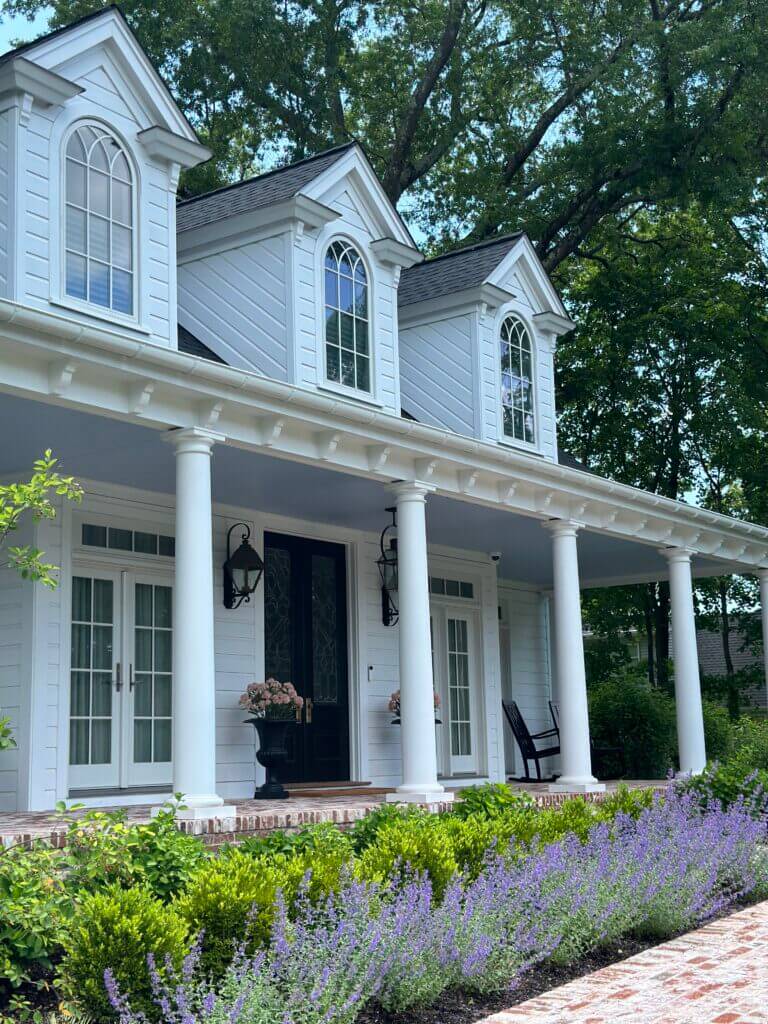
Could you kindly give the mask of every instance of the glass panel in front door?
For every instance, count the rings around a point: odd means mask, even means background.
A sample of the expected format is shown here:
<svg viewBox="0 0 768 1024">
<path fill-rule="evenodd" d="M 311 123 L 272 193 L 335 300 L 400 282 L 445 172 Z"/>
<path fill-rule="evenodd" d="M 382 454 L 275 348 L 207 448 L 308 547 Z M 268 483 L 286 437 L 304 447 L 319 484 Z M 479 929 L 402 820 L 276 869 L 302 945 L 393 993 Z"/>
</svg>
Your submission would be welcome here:
<svg viewBox="0 0 768 1024">
<path fill-rule="evenodd" d="M 452 770 L 465 771 L 475 769 L 471 717 L 471 694 L 469 636 L 468 623 L 466 619 L 448 617 L 447 622 L 447 640 L 449 703 L 450 747 Z"/>
<path fill-rule="evenodd" d="M 118 590 L 115 579 L 93 576 L 75 575 L 72 582 L 70 684 L 69 788 L 108 787 L 117 785 L 119 772 L 117 739 L 119 690 L 119 639 Z"/>
<path fill-rule="evenodd" d="M 170 780 L 172 749 L 172 587 L 148 581 L 135 581 L 133 596 L 133 647 L 130 671 L 129 687 L 132 697 L 132 734 L 129 738 L 129 784 L 160 784 Z"/>
</svg>

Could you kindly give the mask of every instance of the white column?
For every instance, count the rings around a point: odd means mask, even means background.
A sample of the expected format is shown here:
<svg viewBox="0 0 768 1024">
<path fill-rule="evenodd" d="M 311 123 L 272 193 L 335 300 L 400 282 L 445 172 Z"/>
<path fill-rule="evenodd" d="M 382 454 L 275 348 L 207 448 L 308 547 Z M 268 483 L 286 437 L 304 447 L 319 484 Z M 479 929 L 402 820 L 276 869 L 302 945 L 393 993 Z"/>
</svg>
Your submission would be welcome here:
<svg viewBox="0 0 768 1024">
<path fill-rule="evenodd" d="M 398 589 L 399 631 L 399 660 L 401 711 L 402 782 L 395 793 L 387 795 L 390 801 L 434 802 L 453 799 L 453 794 L 445 791 L 437 778 L 437 754 L 434 718 L 433 689 L 426 525 L 426 495 L 433 489 L 426 485 L 415 482 L 396 485 L 394 489 L 397 512 Z"/>
<path fill-rule="evenodd" d="M 213 574 L 211 484 L 211 457 L 213 445 L 224 437 L 199 427 L 168 432 L 167 439 L 175 448 L 176 474 L 175 580 L 173 608 L 173 791 L 181 793 L 187 810 L 179 812 L 180 817 L 202 818 L 234 816 L 235 808 L 223 806 L 225 801 L 216 793 L 216 760 Z"/>
<path fill-rule="evenodd" d="M 761 615 L 762 623 L 763 655 L 766 684 L 768 687 L 768 568 L 760 571 L 758 575 L 760 587 Z"/>
<path fill-rule="evenodd" d="M 671 624 L 680 773 L 700 773 L 706 765 L 706 757 L 695 620 L 691 568 L 691 552 L 683 548 L 669 548 L 662 551 L 668 561 L 671 604 Z"/>
<path fill-rule="evenodd" d="M 578 524 L 563 520 L 553 520 L 544 524 L 552 533 L 554 594 L 553 598 L 556 687 L 560 708 L 560 738 L 562 775 L 549 788 L 556 792 L 587 792 L 602 791 L 606 788 L 592 774 L 579 576 L 577 545 Z"/>
</svg>

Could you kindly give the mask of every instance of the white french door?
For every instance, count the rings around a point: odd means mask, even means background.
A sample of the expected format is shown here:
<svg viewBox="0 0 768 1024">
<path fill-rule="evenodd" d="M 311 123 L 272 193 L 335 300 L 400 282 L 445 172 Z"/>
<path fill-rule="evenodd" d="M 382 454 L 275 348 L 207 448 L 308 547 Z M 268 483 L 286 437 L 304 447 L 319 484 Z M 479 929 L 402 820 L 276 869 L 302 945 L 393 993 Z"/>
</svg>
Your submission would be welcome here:
<svg viewBox="0 0 768 1024">
<path fill-rule="evenodd" d="M 479 644 L 479 622 L 476 612 L 452 607 L 432 606 L 433 667 L 436 687 L 441 699 L 441 719 L 443 723 L 438 746 L 439 757 L 444 771 L 447 775 L 476 774 L 479 770 L 478 730 Z"/>
<path fill-rule="evenodd" d="M 72 579 L 70 688 L 69 789 L 101 789 L 169 785 L 172 780 L 172 582 L 168 577 L 148 572 L 103 570 L 84 566 L 76 569 Z"/>
</svg>

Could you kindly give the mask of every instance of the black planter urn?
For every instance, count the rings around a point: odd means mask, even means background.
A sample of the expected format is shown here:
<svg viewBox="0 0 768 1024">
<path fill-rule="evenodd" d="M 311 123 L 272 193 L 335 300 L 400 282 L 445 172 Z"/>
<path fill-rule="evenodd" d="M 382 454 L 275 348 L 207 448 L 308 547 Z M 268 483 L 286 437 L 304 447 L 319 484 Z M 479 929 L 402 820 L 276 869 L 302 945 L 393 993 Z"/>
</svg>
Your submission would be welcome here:
<svg viewBox="0 0 768 1024">
<path fill-rule="evenodd" d="M 254 799 L 288 799 L 290 795 L 279 780 L 279 770 L 288 757 L 287 739 L 289 731 L 297 725 L 296 718 L 286 719 L 253 718 L 246 720 L 255 726 L 259 737 L 259 749 L 256 756 L 259 763 L 266 769 L 266 779 L 263 785 L 255 789 Z"/>
</svg>

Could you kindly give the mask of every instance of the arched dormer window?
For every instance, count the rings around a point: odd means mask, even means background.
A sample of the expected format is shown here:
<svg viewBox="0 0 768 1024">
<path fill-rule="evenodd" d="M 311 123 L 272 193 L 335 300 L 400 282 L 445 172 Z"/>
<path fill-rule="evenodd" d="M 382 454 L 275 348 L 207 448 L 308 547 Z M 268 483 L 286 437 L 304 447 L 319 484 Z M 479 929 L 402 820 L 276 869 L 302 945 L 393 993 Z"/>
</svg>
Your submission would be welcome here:
<svg viewBox="0 0 768 1024">
<path fill-rule="evenodd" d="M 371 389 L 371 361 L 369 327 L 369 288 L 366 270 L 360 255 L 354 247 L 345 241 L 336 240 L 327 248 L 324 263 L 326 376 L 328 381 L 369 393 Z"/>
<path fill-rule="evenodd" d="M 82 124 L 73 131 L 67 140 L 65 167 L 66 189 L 65 262 L 65 290 L 66 296 L 130 316 L 134 315 L 134 263 L 133 176 L 126 154 L 116 139 L 105 130 L 92 124 Z"/>
<path fill-rule="evenodd" d="M 500 331 L 501 390 L 503 432 L 505 436 L 531 444 L 535 443 L 534 366 L 533 345 L 528 329 L 519 317 L 510 314 L 503 320 Z"/>
</svg>

